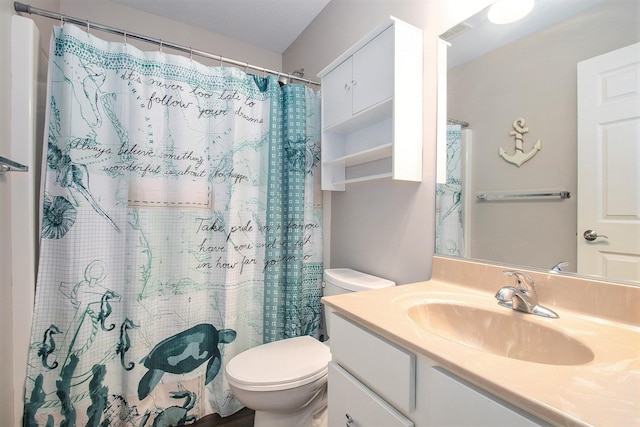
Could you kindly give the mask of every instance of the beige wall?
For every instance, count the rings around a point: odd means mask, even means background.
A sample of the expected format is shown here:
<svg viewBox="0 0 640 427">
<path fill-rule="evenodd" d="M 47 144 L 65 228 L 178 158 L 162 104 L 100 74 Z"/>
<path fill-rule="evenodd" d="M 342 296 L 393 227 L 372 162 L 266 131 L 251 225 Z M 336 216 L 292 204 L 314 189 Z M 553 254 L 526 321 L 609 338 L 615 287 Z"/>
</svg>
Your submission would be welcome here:
<svg viewBox="0 0 640 427">
<path fill-rule="evenodd" d="M 106 0 L 60 0 L 60 12 L 78 18 L 84 19 L 144 35 L 170 41 L 174 43 L 226 57 L 277 70 L 282 69 L 282 58 L 280 54 L 264 49 L 224 36 L 190 26 Z M 92 33 L 106 40 L 123 41 L 123 37 L 97 31 Z M 153 50 L 159 47 L 129 39 L 128 42 L 144 50 Z M 218 65 L 218 62 L 199 57 L 195 57 L 199 62 L 209 65 Z M 172 53 L 172 49 L 162 49 L 167 53 Z"/>
<path fill-rule="evenodd" d="M 450 70 L 448 74 L 449 99 L 448 116 L 469 122 L 473 133 L 473 154 L 471 194 L 496 191 L 515 192 L 539 189 L 569 190 L 573 198 L 562 201 L 493 202 L 472 203 L 471 248 L 471 257 L 513 264 L 549 268 L 560 261 L 569 261 L 568 271 L 575 271 L 576 265 L 577 116 L 576 105 L 576 64 L 580 61 L 637 42 L 640 32 L 637 27 L 639 8 L 637 1 L 613 2 L 593 8 L 576 17 Z M 524 117 L 529 131 L 524 137 L 524 151 L 528 151 L 539 138 L 543 149 L 532 159 L 519 168 L 506 162 L 497 155 L 501 146 L 509 153 L 513 153 L 512 122 L 518 117 Z"/>
<path fill-rule="evenodd" d="M 375 27 L 392 15 L 422 29 L 424 33 L 424 55 L 423 182 L 419 184 L 384 180 L 348 185 L 346 192 L 333 192 L 325 198 L 325 217 L 329 217 L 330 230 L 325 229 L 326 246 L 330 255 L 330 267 L 349 267 L 393 280 L 399 283 L 409 283 L 430 278 L 434 239 L 434 203 L 437 77 L 436 72 L 436 51 L 438 34 L 489 4 L 491 0 L 332 0 L 304 32 L 284 54 L 283 63 L 286 70 L 304 66 L 309 76 L 314 75 Z"/>
</svg>

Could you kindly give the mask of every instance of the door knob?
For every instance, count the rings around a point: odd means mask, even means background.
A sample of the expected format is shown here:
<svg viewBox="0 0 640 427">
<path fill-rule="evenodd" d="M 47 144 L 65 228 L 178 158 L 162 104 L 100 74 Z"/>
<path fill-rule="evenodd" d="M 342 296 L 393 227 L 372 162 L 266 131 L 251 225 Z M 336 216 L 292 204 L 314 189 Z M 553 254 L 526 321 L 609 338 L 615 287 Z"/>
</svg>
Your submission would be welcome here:
<svg viewBox="0 0 640 427">
<path fill-rule="evenodd" d="M 584 239 L 586 239 L 588 241 L 593 241 L 600 237 L 603 238 L 609 238 L 605 235 L 601 235 L 597 234 L 598 233 L 593 230 L 586 230 L 583 234 Z"/>
</svg>

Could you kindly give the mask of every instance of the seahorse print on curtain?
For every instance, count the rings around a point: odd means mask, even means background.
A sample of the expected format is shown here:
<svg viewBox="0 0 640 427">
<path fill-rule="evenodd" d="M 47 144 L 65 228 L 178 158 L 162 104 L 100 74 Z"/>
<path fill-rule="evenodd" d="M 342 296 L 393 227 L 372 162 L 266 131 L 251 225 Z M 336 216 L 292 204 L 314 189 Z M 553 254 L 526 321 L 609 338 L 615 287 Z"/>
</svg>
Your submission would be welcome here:
<svg viewBox="0 0 640 427">
<path fill-rule="evenodd" d="M 322 206 L 317 184 L 319 153 L 319 95 L 299 84 L 280 87 L 274 77 L 255 77 L 234 68 L 209 67 L 187 58 L 156 52 L 143 52 L 125 43 L 106 42 L 69 24 L 53 30 L 49 63 L 41 251 L 25 395 L 24 426 L 183 426 L 213 412 L 228 416 L 242 407 L 232 396 L 224 375 L 224 363 L 238 353 L 269 340 L 298 335 L 317 336 L 320 316 Z M 286 302 L 286 309 L 278 308 L 266 293 L 276 288 Z M 275 268 L 285 272 L 286 282 L 270 274 Z M 264 324 L 268 316 L 276 326 Z"/>
</svg>

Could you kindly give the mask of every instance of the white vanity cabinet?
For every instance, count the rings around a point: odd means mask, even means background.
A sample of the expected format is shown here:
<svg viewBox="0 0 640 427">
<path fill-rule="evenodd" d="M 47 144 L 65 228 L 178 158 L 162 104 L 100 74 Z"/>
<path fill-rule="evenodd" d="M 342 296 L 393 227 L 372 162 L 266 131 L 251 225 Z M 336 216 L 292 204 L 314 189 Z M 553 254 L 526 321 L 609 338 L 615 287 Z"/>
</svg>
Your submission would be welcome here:
<svg viewBox="0 0 640 427">
<path fill-rule="evenodd" d="M 355 324 L 339 315 L 331 313 L 331 351 L 333 360 L 330 364 L 328 390 L 329 426 L 343 426 L 346 420 L 351 420 L 353 426 L 414 427 L 413 422 L 400 412 L 409 413 L 415 409 L 415 356 L 405 350 L 398 347 L 367 332 Z"/>
<path fill-rule="evenodd" d="M 441 368 L 434 362 L 423 356 L 418 356 L 386 340 L 336 313 L 332 313 L 331 349 L 333 360 L 329 366 L 328 398 L 329 426 L 390 427 L 470 426 L 517 427 L 548 426 L 545 422 L 476 387 Z"/>
<path fill-rule="evenodd" d="M 322 190 L 345 190 L 345 184 L 375 179 L 386 178 L 418 182 L 422 180 L 422 31 L 395 18 L 391 19 L 373 31 L 353 46 L 318 74 L 322 83 Z"/>
</svg>

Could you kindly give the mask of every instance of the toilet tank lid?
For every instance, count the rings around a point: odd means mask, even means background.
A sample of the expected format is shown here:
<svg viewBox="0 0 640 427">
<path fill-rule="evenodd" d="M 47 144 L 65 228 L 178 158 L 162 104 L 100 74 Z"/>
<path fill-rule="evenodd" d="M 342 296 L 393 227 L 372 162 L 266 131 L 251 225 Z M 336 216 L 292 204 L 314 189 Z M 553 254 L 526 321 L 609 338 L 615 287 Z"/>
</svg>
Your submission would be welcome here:
<svg viewBox="0 0 640 427">
<path fill-rule="evenodd" d="M 347 268 L 336 268 L 334 269 L 326 269 L 324 272 L 325 280 L 344 289 L 351 291 L 360 291 L 372 289 L 377 289 L 395 286 L 395 282 L 375 276 Z"/>
</svg>

